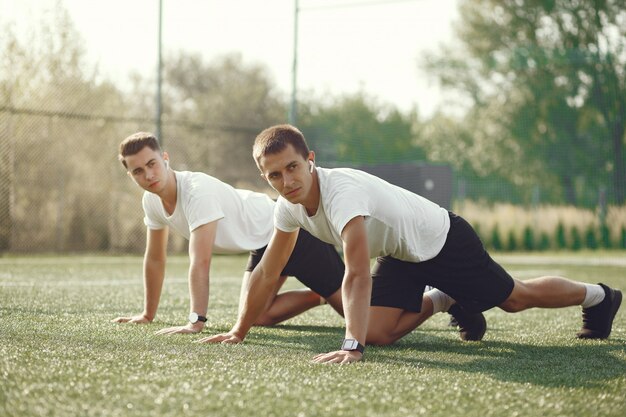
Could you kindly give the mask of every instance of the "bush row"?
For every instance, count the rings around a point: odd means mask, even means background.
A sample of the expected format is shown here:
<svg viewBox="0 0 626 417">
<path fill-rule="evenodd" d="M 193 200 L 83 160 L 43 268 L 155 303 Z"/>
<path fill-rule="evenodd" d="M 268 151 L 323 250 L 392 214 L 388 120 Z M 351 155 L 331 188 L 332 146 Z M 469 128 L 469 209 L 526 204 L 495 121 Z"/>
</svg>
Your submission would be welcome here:
<svg viewBox="0 0 626 417">
<path fill-rule="evenodd" d="M 599 249 L 626 249 L 626 227 L 622 226 L 619 234 L 612 233 L 608 225 L 593 226 L 591 225 L 582 230 L 575 226 L 567 228 L 560 222 L 552 234 L 543 231 L 538 233 L 530 226 L 524 226 L 521 235 L 512 230 L 501 231 L 497 223 L 488 233 L 483 233 L 479 224 L 474 227 L 487 249 L 498 251 L 529 251 Z"/>
</svg>

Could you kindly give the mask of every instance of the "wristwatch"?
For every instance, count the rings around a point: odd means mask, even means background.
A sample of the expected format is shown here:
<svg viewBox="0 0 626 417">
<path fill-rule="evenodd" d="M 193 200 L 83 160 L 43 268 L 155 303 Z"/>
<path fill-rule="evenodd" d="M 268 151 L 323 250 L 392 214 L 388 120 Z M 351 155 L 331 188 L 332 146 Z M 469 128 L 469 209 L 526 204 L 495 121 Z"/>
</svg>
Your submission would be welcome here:
<svg viewBox="0 0 626 417">
<path fill-rule="evenodd" d="M 203 316 L 201 316 L 194 312 L 193 312 L 189 314 L 188 319 L 191 324 L 194 324 L 198 322 L 198 321 L 205 322 L 207 321 L 207 318 Z"/>
<path fill-rule="evenodd" d="M 355 339 L 344 339 L 342 345 L 341 350 L 346 351 L 358 351 L 363 354 L 364 352 L 364 348 L 366 348 Z"/>
</svg>

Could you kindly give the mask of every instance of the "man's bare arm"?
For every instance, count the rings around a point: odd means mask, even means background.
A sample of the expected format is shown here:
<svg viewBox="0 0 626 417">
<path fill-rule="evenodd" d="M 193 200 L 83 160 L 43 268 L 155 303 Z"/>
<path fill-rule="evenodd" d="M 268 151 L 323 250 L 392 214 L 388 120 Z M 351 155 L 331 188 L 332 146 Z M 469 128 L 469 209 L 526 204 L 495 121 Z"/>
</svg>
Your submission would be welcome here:
<svg viewBox="0 0 626 417">
<path fill-rule="evenodd" d="M 146 250 L 144 256 L 143 268 L 144 288 L 144 309 L 142 313 L 134 316 L 122 316 L 112 320 L 113 322 L 122 323 L 136 323 L 141 324 L 153 322 L 157 312 L 164 279 L 167 253 L 168 228 L 154 230 L 149 228 L 147 232 Z"/>
<path fill-rule="evenodd" d="M 260 262 L 252 272 L 246 286 L 242 290 L 243 295 L 237 322 L 228 333 L 220 334 L 205 338 L 197 341 L 207 343 L 238 343 L 244 340 L 249 330 L 266 307 L 269 298 L 275 295 L 276 283 L 290 256 L 297 240 L 298 232 L 287 233 L 276 229 Z"/>
<path fill-rule="evenodd" d="M 190 313 L 194 312 L 201 316 L 206 317 L 209 295 L 209 274 L 213 247 L 217 231 L 217 220 L 198 227 L 192 231 L 189 244 L 189 253 L 190 263 L 188 277 L 190 301 Z M 163 329 L 157 332 L 157 334 L 177 334 L 196 333 L 201 331 L 205 324 L 202 320 L 195 323 L 189 323 L 185 325 L 172 327 Z"/>
<path fill-rule="evenodd" d="M 342 297 L 346 326 L 345 339 L 355 339 L 365 346 L 369 315 L 369 311 L 372 287 L 370 271 L 370 265 L 368 239 L 363 217 L 359 216 L 349 221 L 342 231 L 343 248 L 346 267 L 342 288 Z M 361 360 L 362 354 L 358 351 L 346 351 L 341 350 L 315 356 L 314 361 L 320 363 L 347 363 Z"/>
</svg>

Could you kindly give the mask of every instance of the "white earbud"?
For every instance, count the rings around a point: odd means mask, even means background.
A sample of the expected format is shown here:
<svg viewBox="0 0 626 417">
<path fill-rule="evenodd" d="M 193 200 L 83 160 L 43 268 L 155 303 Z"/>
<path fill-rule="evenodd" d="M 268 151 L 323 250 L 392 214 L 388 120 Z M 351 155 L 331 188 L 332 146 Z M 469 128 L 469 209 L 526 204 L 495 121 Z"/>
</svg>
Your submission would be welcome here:
<svg viewBox="0 0 626 417">
<path fill-rule="evenodd" d="M 165 160 L 165 165 L 166 169 L 169 169 L 169 161 L 167 160 Z"/>
<path fill-rule="evenodd" d="M 314 162 L 315 161 L 309 160 L 310 169 L 310 173 L 313 173 L 314 167 L 315 167 Z"/>
</svg>

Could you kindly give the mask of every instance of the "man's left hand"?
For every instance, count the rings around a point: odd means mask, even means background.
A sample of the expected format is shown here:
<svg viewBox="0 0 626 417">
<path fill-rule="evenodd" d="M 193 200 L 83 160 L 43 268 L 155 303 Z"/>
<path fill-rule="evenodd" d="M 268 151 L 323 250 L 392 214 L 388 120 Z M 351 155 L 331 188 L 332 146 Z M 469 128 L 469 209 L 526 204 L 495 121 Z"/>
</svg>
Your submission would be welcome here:
<svg viewBox="0 0 626 417">
<path fill-rule="evenodd" d="M 188 334 L 199 333 L 202 329 L 204 324 L 203 322 L 201 327 L 190 323 L 184 326 L 178 326 L 166 328 L 160 330 L 155 333 L 157 335 L 162 335 L 183 334 Z"/>
<path fill-rule="evenodd" d="M 317 355 L 313 358 L 313 362 L 318 363 L 332 363 L 345 364 L 358 361 L 362 359 L 363 355 L 360 351 L 349 351 L 339 350 L 341 351 L 336 351 Z"/>
</svg>

